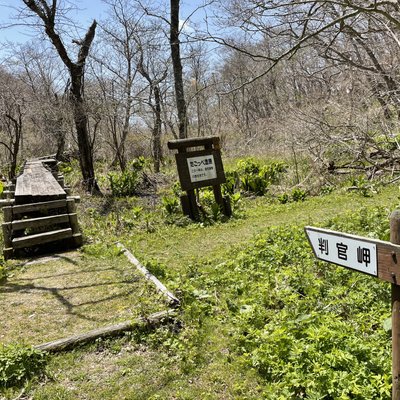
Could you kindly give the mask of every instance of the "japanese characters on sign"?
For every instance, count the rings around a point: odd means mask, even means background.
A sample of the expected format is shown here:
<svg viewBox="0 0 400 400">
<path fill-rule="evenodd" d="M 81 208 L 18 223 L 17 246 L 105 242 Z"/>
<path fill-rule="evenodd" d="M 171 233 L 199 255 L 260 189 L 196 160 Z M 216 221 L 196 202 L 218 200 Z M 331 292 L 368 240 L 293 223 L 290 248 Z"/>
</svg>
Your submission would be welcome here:
<svg viewBox="0 0 400 400">
<path fill-rule="evenodd" d="M 206 149 L 202 150 L 176 153 L 175 156 L 177 163 L 179 178 L 182 190 L 191 190 L 208 186 L 219 185 L 226 182 L 220 151 L 212 149 Z"/>
<path fill-rule="evenodd" d="M 200 156 L 188 158 L 187 161 L 190 177 L 191 182 L 196 182 L 213 179 L 217 179 L 217 174 L 213 155 L 211 153 L 210 155 Z"/>
<path fill-rule="evenodd" d="M 311 245 L 317 258 L 326 261 L 330 262 L 375 276 L 378 276 L 377 245 L 372 241 L 368 241 L 368 239 L 317 228 L 306 227 L 305 230 Z"/>
</svg>

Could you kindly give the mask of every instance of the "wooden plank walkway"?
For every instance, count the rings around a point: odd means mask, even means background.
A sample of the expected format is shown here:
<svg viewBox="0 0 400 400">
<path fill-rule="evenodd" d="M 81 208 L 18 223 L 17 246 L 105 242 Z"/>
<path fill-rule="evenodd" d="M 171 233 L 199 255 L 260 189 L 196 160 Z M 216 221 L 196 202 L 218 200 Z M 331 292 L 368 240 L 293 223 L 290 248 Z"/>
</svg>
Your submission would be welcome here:
<svg viewBox="0 0 400 400">
<path fill-rule="evenodd" d="M 75 203 L 79 198 L 68 196 L 63 177 L 58 174 L 57 161 L 51 158 L 26 161 L 21 175 L 17 177 L 15 185 L 9 184 L 10 191 L 7 199 L 3 200 L 3 205 L 4 222 L 2 226 L 5 248 L 3 252 L 5 258 L 9 258 L 17 254 L 22 249 L 34 248 L 47 246 L 53 242 L 64 242 L 71 247 L 81 246 L 82 242 L 82 236 L 79 230 Z"/>
<path fill-rule="evenodd" d="M 62 188 L 54 177 L 50 170 L 45 167 L 42 161 L 27 161 L 22 174 L 17 178 L 15 194 L 15 204 L 21 204 L 34 203 L 46 200 L 54 200 L 63 199 L 67 197 L 65 190 Z"/>
</svg>

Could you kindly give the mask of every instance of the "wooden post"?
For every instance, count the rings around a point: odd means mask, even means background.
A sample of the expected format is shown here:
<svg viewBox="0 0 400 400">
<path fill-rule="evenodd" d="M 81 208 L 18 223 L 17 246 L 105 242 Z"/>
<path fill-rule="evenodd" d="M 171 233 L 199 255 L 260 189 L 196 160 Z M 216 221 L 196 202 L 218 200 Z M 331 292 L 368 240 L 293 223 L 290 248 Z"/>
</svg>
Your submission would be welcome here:
<svg viewBox="0 0 400 400">
<path fill-rule="evenodd" d="M 66 204 L 67 202 L 67 210 L 69 214 L 77 213 L 76 212 L 76 207 L 74 199 L 67 199 Z"/>
<path fill-rule="evenodd" d="M 400 400 L 400 285 L 399 287 L 400 282 L 393 282 L 391 285 L 392 311 L 392 400 Z M 400 211 L 398 210 L 392 212 L 390 219 L 390 241 L 395 244 L 400 244 Z M 394 260 L 397 264 L 400 260 Z"/>
<path fill-rule="evenodd" d="M 197 221 L 199 218 L 199 211 L 197 206 L 197 202 L 195 192 L 194 190 L 187 190 L 187 194 L 189 201 L 191 215 L 190 216 L 191 219 Z"/>
<path fill-rule="evenodd" d="M 184 194 L 180 196 L 181 207 L 184 215 L 188 216 L 191 218 L 192 218 L 190 204 L 189 199 L 187 194 Z"/>
<path fill-rule="evenodd" d="M 8 223 L 3 223 L 2 226 L 3 235 L 4 245 L 5 248 L 9 248 L 12 247 L 12 227 L 11 222 L 6 222 Z"/>
<path fill-rule="evenodd" d="M 11 225 L 13 217 L 13 207 L 9 206 L 5 207 L 3 207 L 3 216 L 4 222 L 2 225 L 3 234 L 4 240 L 4 246 L 3 255 L 5 259 L 7 259 L 11 258 L 13 254 L 12 241 L 12 225 Z"/>
<path fill-rule="evenodd" d="M 72 230 L 73 236 L 72 241 L 73 239 L 73 245 L 77 247 L 79 247 L 83 244 L 83 240 L 82 236 L 80 232 L 78 220 L 76 212 L 76 207 L 75 200 L 73 199 L 67 199 L 66 204 L 67 202 L 67 208 L 69 220 L 69 223 Z"/>
<path fill-rule="evenodd" d="M 8 207 L 3 207 L 3 214 L 4 222 L 12 222 L 13 216 L 13 208 L 10 206 L 6 206 Z"/>
</svg>

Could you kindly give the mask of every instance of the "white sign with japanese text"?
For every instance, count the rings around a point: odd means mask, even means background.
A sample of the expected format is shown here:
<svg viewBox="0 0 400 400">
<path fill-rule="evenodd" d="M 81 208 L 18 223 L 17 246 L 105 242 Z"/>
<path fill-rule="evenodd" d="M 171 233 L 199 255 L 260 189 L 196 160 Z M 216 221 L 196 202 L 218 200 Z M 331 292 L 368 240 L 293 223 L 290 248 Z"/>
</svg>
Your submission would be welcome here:
<svg viewBox="0 0 400 400">
<path fill-rule="evenodd" d="M 374 276 L 378 276 L 377 246 L 373 240 L 369 241 L 365 238 L 355 236 L 318 228 L 306 227 L 305 230 L 310 243 L 317 258 L 329 262 L 366 273 Z"/>
<path fill-rule="evenodd" d="M 187 163 L 188 165 L 191 182 L 196 182 L 214 179 L 218 178 L 217 177 L 217 173 L 216 169 L 213 155 L 205 155 L 203 156 L 199 156 L 187 158 Z"/>
</svg>

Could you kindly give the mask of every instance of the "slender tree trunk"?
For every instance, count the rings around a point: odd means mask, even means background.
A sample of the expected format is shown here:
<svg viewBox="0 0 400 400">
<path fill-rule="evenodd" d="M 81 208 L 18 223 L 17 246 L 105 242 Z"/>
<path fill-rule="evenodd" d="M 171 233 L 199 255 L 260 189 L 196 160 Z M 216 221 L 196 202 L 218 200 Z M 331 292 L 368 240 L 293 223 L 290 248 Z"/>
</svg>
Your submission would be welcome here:
<svg viewBox="0 0 400 400">
<path fill-rule="evenodd" d="M 162 123 L 162 97 L 159 84 L 166 78 L 166 70 L 163 75 L 157 79 L 153 79 L 150 75 L 148 70 L 144 64 L 144 57 L 142 48 L 140 46 L 141 54 L 139 61 L 137 65 L 138 72 L 147 80 L 150 86 L 150 104 L 152 108 L 154 115 L 154 123 L 152 137 L 152 148 L 154 164 L 154 169 L 157 174 L 160 170 L 160 167 L 162 159 L 162 147 L 161 143 Z M 152 104 L 151 93 L 153 93 L 154 99 L 154 105 Z"/>
<path fill-rule="evenodd" d="M 17 110 L 18 116 L 14 117 L 9 114 L 4 115 L 10 122 L 10 132 L 13 132 L 14 140 L 11 141 L 9 149 L 10 151 L 10 167 L 8 175 L 10 180 L 14 179 L 16 176 L 16 172 L 19 152 L 20 150 L 20 146 L 22 138 L 22 117 L 21 110 L 19 105 L 17 105 Z"/>
<path fill-rule="evenodd" d="M 124 125 L 123 125 L 121 137 L 119 142 L 120 143 L 116 142 L 116 153 L 112 165 L 116 165 L 118 161 L 118 163 L 122 172 L 126 169 L 125 142 L 129 132 L 130 125 L 129 120 L 130 120 L 132 105 L 132 99 L 129 99 L 125 110 Z"/>
<path fill-rule="evenodd" d="M 9 174 L 9 179 L 11 180 L 15 178 L 16 178 L 16 173 L 18 157 L 20 147 L 21 131 L 21 127 L 18 127 L 18 134 L 16 131 L 16 136 L 15 140 L 13 144 L 13 150 L 12 157 Z"/>
<path fill-rule="evenodd" d="M 121 137 L 119 143 L 116 143 L 116 153 L 112 165 L 116 165 L 118 161 L 121 171 L 125 171 L 126 167 L 125 142 L 129 133 L 130 125 L 130 121 L 132 110 L 133 99 L 131 94 L 133 82 L 131 61 L 129 61 L 126 75 L 127 75 L 125 87 L 126 100 L 124 120 Z"/>
<path fill-rule="evenodd" d="M 183 75 L 183 70 L 181 61 L 179 33 L 180 33 L 179 26 L 179 0 L 170 0 L 171 23 L 170 24 L 170 38 L 171 56 L 173 68 L 176 103 L 178 116 L 179 138 L 187 138 L 187 108 L 184 94 Z"/>
<path fill-rule="evenodd" d="M 55 124 L 55 133 L 57 144 L 56 160 L 63 161 L 65 161 L 64 151 L 65 151 L 66 136 L 64 128 L 64 119 L 63 115 L 61 111 L 61 105 L 57 95 L 55 95 L 55 105 L 58 112 L 56 117 Z"/>
<path fill-rule="evenodd" d="M 78 142 L 80 166 L 85 187 L 92 194 L 101 194 L 100 189 L 95 178 L 95 174 L 93 160 L 92 147 L 88 130 L 88 118 L 85 108 L 85 104 L 83 96 L 82 82 L 83 72 L 83 66 L 74 65 L 71 69 L 70 72 L 72 80 L 71 89 L 73 107 L 74 119 L 77 134 Z"/>
<path fill-rule="evenodd" d="M 153 149 L 154 165 L 154 169 L 156 173 L 160 172 L 160 167 L 162 159 L 161 130 L 162 132 L 161 103 L 161 96 L 159 87 L 156 84 L 153 88 L 154 92 L 155 105 L 154 109 L 155 113 L 155 120 L 153 134 Z"/>
</svg>

